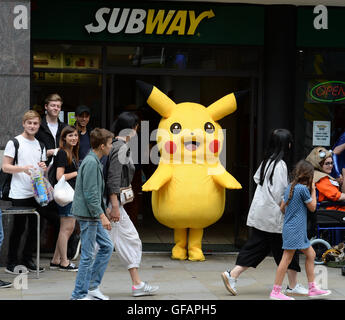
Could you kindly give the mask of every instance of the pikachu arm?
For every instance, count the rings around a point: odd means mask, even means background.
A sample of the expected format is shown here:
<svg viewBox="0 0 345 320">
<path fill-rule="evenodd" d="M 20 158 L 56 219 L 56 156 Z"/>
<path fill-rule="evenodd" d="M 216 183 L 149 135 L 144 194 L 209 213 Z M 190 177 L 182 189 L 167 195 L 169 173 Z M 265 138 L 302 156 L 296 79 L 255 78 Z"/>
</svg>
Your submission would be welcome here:
<svg viewBox="0 0 345 320">
<path fill-rule="evenodd" d="M 216 168 L 210 169 L 213 170 L 213 175 L 211 170 L 211 172 L 213 179 L 215 183 L 225 188 L 230 189 L 242 189 L 242 187 L 240 183 L 228 172 L 227 172 L 223 166 L 219 164 Z"/>
<path fill-rule="evenodd" d="M 171 180 L 173 171 L 172 167 L 169 165 L 159 164 L 158 168 L 156 170 L 153 174 L 148 180 L 142 187 L 143 192 L 144 191 L 156 191 L 160 189 L 166 183 Z"/>
</svg>

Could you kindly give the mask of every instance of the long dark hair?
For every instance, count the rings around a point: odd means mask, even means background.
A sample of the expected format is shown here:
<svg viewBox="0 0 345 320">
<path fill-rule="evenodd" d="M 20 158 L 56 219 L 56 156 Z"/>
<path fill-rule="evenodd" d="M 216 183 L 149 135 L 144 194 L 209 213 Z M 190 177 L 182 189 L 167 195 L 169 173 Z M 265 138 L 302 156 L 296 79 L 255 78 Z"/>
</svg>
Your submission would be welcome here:
<svg viewBox="0 0 345 320">
<path fill-rule="evenodd" d="M 286 206 L 287 206 L 289 202 L 292 198 L 295 186 L 299 183 L 307 186 L 310 192 L 311 192 L 312 188 L 313 177 L 314 173 L 314 169 L 313 165 L 309 162 L 305 160 L 300 160 L 296 165 L 293 172 L 293 178 L 291 184 L 288 200 L 287 199 Z"/>
<path fill-rule="evenodd" d="M 69 148 L 66 148 L 66 136 L 71 133 L 76 132 L 78 133 L 77 128 L 72 126 L 67 126 L 65 127 L 64 127 L 61 133 L 59 143 L 59 148 L 64 150 L 66 153 L 67 157 L 67 161 L 69 165 L 71 165 L 74 157 L 75 160 L 77 164 L 79 160 L 79 137 L 77 145 L 72 148 L 72 153 Z"/>
<path fill-rule="evenodd" d="M 114 135 L 117 136 L 119 135 L 122 130 L 129 129 L 133 129 L 139 124 L 139 120 L 138 116 L 134 113 L 125 111 L 127 112 L 124 112 L 120 113 L 118 117 L 114 123 Z"/>
<path fill-rule="evenodd" d="M 260 173 L 260 180 L 259 184 L 262 186 L 264 182 L 266 174 L 270 165 L 274 162 L 273 168 L 271 174 L 269 178 L 270 184 L 272 184 L 274 172 L 276 165 L 280 160 L 284 160 L 288 164 L 289 157 L 292 143 L 293 142 L 292 135 L 289 130 L 285 129 L 276 129 L 271 132 L 268 145 L 262 162 Z M 265 169 L 267 164 L 268 164 L 266 171 Z"/>
</svg>

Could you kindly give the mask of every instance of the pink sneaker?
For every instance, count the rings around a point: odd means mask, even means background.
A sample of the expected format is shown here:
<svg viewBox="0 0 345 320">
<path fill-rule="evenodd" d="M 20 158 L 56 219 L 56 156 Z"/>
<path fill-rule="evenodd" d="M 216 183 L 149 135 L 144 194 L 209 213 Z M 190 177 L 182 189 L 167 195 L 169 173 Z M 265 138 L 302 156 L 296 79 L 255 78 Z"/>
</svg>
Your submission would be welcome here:
<svg viewBox="0 0 345 320">
<path fill-rule="evenodd" d="M 274 286 L 272 290 L 270 295 L 270 299 L 275 300 L 295 300 L 294 298 L 287 296 L 281 292 L 281 286 L 274 285 Z"/>
<path fill-rule="evenodd" d="M 331 291 L 329 290 L 323 290 L 318 288 L 315 284 L 316 283 L 311 283 L 309 284 L 309 288 L 308 297 L 311 298 L 318 298 L 330 295 L 331 293 Z"/>
</svg>

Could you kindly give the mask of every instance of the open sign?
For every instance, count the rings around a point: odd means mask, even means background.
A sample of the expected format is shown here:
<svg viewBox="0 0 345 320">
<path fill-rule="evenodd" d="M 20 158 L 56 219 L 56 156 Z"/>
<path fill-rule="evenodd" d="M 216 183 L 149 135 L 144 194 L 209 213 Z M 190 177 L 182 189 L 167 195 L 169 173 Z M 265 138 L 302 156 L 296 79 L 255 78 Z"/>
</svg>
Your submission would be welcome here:
<svg viewBox="0 0 345 320">
<path fill-rule="evenodd" d="M 310 90 L 310 95 L 312 99 L 317 101 L 320 102 L 338 102 L 344 100 L 345 100 L 345 82 L 341 81 L 326 81 L 328 82 L 323 82 L 316 85 Z"/>
</svg>

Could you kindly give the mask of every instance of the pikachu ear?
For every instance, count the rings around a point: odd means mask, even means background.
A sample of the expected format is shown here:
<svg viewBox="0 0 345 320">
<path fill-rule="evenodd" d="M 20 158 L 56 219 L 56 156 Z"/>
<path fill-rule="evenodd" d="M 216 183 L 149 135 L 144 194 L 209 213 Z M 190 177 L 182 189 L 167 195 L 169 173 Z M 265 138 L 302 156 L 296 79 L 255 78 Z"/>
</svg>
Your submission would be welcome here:
<svg viewBox="0 0 345 320">
<path fill-rule="evenodd" d="M 237 104 L 238 100 L 249 92 L 248 90 L 244 90 L 246 91 L 241 91 L 229 94 L 218 100 L 212 104 L 206 109 L 214 121 L 217 121 L 234 112 L 237 108 Z"/>
<path fill-rule="evenodd" d="M 154 86 L 152 85 L 139 80 L 137 80 L 136 83 L 139 88 L 143 94 L 148 104 L 164 118 L 168 118 L 171 114 L 176 105 L 170 98 Z"/>
</svg>

